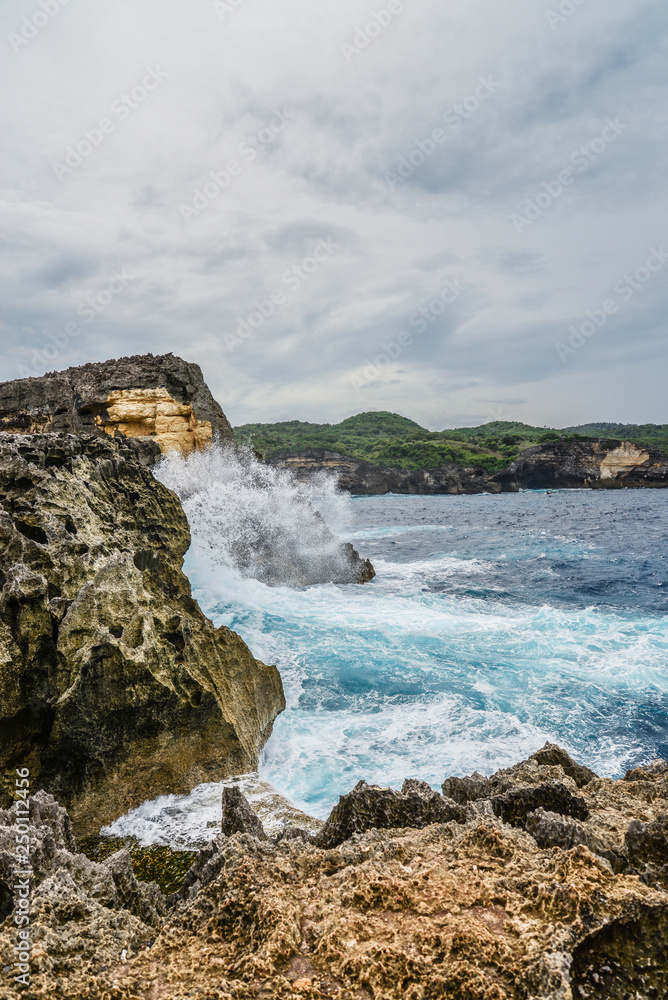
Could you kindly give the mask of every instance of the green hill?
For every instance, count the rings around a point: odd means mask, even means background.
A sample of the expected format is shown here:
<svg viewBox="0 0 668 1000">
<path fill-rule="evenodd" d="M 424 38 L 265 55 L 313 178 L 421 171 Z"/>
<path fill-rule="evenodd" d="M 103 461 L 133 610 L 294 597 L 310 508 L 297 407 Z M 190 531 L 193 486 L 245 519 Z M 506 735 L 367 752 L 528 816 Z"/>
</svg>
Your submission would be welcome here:
<svg viewBox="0 0 668 1000">
<path fill-rule="evenodd" d="M 668 424 L 660 425 L 653 424 L 635 425 L 612 423 L 594 423 L 568 428 L 566 430 L 590 437 L 604 437 L 634 441 L 668 453 Z"/>
<path fill-rule="evenodd" d="M 385 411 L 359 413 L 334 425 L 292 421 L 269 424 L 247 424 L 234 429 L 235 436 L 240 443 L 252 445 L 263 457 L 268 458 L 281 451 L 300 451 L 320 448 L 338 452 L 382 466 L 410 469 L 434 468 L 450 463 L 469 466 L 475 465 L 493 472 L 504 468 L 525 449 L 543 441 L 561 439 L 571 440 L 592 437 L 620 438 L 652 446 L 668 452 L 668 425 L 591 424 L 559 430 L 536 427 L 514 421 L 495 421 L 476 427 L 451 429 L 433 433 L 408 418 Z"/>
</svg>

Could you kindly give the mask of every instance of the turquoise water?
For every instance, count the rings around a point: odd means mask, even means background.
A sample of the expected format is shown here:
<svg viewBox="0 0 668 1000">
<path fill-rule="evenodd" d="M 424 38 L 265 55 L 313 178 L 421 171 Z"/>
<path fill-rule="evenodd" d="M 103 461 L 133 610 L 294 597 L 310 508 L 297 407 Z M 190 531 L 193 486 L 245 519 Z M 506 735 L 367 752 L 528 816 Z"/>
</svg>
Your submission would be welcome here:
<svg viewBox="0 0 668 1000">
<path fill-rule="evenodd" d="M 378 577 L 367 586 L 329 586 L 300 589 L 270 588 L 210 560 L 200 526 L 185 565 L 198 599 L 215 622 L 237 630 L 260 659 L 278 664 L 289 701 L 263 754 L 260 773 L 299 806 L 320 817 L 361 778 L 394 787 L 412 775 L 439 786 L 445 775 L 492 771 L 523 758 L 548 740 L 558 742 L 602 774 L 620 777 L 626 768 L 668 753 L 668 491 L 564 492 L 467 497 L 324 498 L 321 509 L 340 534 L 374 562 Z"/>
</svg>

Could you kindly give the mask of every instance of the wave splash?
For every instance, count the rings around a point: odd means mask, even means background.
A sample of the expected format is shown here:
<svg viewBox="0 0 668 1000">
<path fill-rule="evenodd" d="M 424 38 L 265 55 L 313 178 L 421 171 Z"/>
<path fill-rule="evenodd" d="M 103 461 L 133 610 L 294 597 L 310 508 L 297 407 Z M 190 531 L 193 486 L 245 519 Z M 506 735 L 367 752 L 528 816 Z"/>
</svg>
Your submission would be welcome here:
<svg viewBox="0 0 668 1000">
<path fill-rule="evenodd" d="M 256 579 L 271 586 L 301 587 L 313 584 L 367 582 L 374 574 L 371 564 L 361 559 L 351 544 L 343 544 L 329 527 L 321 510 L 334 525 L 345 523 L 348 499 L 339 490 L 335 479 L 324 474 L 310 484 L 299 483 L 291 473 L 261 464 L 250 450 L 216 447 L 185 457 L 174 453 L 163 458 L 154 471 L 157 478 L 180 497 L 191 528 L 193 553 L 200 569 L 212 576 L 222 568 L 235 570 L 244 577 Z"/>
</svg>

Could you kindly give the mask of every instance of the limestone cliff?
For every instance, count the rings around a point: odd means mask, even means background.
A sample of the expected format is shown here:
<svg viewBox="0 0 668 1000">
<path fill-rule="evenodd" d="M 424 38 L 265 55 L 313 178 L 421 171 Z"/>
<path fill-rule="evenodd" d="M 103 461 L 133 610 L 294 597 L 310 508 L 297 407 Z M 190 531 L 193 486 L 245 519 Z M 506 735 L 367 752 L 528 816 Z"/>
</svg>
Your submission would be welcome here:
<svg viewBox="0 0 668 1000">
<path fill-rule="evenodd" d="M 0 384 L 0 431 L 12 433 L 67 432 L 141 438 L 147 455 L 152 458 L 174 450 L 187 454 L 204 448 L 214 440 L 231 443 L 233 439 L 231 426 L 206 385 L 199 367 L 169 354 L 161 356 L 144 355 L 82 366 L 36 378 L 23 379 Z"/>
<path fill-rule="evenodd" d="M 53 434 L 0 434 L 0 763 L 5 776 L 15 767 L 29 766 L 35 788 L 46 788 L 68 807 L 77 831 L 93 831 L 148 798 L 164 793 L 185 792 L 200 783 L 253 769 L 276 716 L 285 706 L 279 672 L 255 660 L 239 636 L 225 628 L 215 629 L 193 600 L 182 566 L 191 535 L 178 497 L 155 480 L 139 458 L 138 441 Z M 66 421 L 74 418 L 75 410 L 59 414 Z"/>
<path fill-rule="evenodd" d="M 411 494 L 465 494 L 515 492 L 521 489 L 606 488 L 668 487 L 668 458 L 659 451 L 630 442 L 597 440 L 583 441 L 561 441 L 545 443 L 523 451 L 516 461 L 500 472 L 492 473 L 481 468 L 468 468 L 452 464 L 433 469 L 413 470 L 386 468 L 321 449 L 275 453 L 267 462 L 274 467 L 290 470 L 300 481 L 308 482 L 324 471 L 336 477 L 341 488 L 356 495 Z"/>
<path fill-rule="evenodd" d="M 500 493 L 504 489 L 494 475 L 480 468 L 462 467 L 453 464 L 434 469 L 410 470 L 383 467 L 322 449 L 313 449 L 299 452 L 282 452 L 274 454 L 266 461 L 269 465 L 292 472 L 299 481 L 308 482 L 324 471 L 337 478 L 340 488 L 355 495 L 414 494 L 418 495 Z"/>
<path fill-rule="evenodd" d="M 524 451 L 515 462 L 497 476 L 504 489 L 521 488 L 608 488 L 668 487 L 668 459 L 659 451 L 633 443 L 610 440 L 568 441 L 561 440 L 542 444 Z"/>
</svg>

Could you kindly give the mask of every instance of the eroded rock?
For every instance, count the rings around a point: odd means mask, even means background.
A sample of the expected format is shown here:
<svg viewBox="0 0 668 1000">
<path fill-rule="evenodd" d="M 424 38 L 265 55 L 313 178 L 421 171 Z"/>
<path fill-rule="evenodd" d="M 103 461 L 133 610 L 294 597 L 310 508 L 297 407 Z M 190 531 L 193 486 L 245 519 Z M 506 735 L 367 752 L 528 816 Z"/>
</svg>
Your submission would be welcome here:
<svg viewBox="0 0 668 1000">
<path fill-rule="evenodd" d="M 352 792 L 340 798 L 322 829 L 317 834 L 314 841 L 319 847 L 332 848 L 342 843 L 355 834 L 360 834 L 372 829 L 390 829 L 402 827 L 421 828 L 434 823 L 445 823 L 455 819 L 463 822 L 465 815 L 464 810 L 455 803 L 449 802 L 423 782 L 408 779 L 400 792 L 369 785 L 363 780 L 358 783 Z"/>
<path fill-rule="evenodd" d="M 200 783 L 254 770 L 275 718 L 285 706 L 279 672 L 255 659 L 238 635 L 225 628 L 215 629 L 194 601 L 181 565 L 191 537 L 179 499 L 155 480 L 138 458 L 135 442 L 61 435 L 0 435 L 0 720 L 3 732 L 0 760 L 5 777 L 15 767 L 29 766 L 33 788 L 46 787 L 68 807 L 77 832 L 93 832 L 144 801 L 164 793 L 185 793 Z"/>
<path fill-rule="evenodd" d="M 180 891 L 170 897 L 157 929 L 118 904 L 140 909 L 132 894 L 118 893 L 103 906 L 64 845 L 67 823 L 52 802 L 45 802 L 46 824 L 68 858 L 54 856 L 36 893 L 36 963 L 30 998 L 81 997 L 87 1000 L 149 1000 L 200 995 L 208 1000 L 293 1000 L 297 998 L 355 1000 L 581 1000 L 657 1000 L 668 992 L 668 890 L 639 876 L 639 868 L 658 870 L 665 860 L 666 769 L 652 764 L 653 781 L 613 781 L 591 776 L 578 788 L 568 756 L 553 749 L 485 779 L 502 797 L 546 787 L 585 801 L 588 816 L 581 820 L 540 807 L 523 817 L 523 829 L 494 814 L 490 797 L 470 800 L 465 805 L 448 802 L 424 783 L 409 779 L 400 792 L 361 784 L 332 811 L 327 844 L 308 836 L 258 839 L 242 793 L 228 796 L 227 819 L 231 835 L 220 835 L 199 854 Z M 8 959 L 8 923 L 0 929 L 0 958 Z M 605 853 L 616 850 L 627 866 L 614 868 Z M 114 855 L 117 868 L 127 876 L 126 857 Z M 127 948 L 127 962 L 119 961 L 120 948 Z M 457 814 L 446 820 L 444 806 Z"/>
<path fill-rule="evenodd" d="M 90 364 L 35 378 L 0 383 L 0 432 L 21 433 L 68 432 L 87 436 L 98 434 L 139 439 L 139 445 L 146 460 L 152 463 L 160 454 L 176 451 L 185 454 L 204 449 L 215 440 L 231 444 L 234 438 L 231 426 L 206 385 L 199 367 L 171 354 L 156 356 L 149 354 Z"/>
<path fill-rule="evenodd" d="M 250 806 L 247 800 L 239 788 L 233 787 L 224 787 L 222 794 L 222 812 L 221 831 L 223 835 L 229 836 L 237 832 L 246 833 L 261 840 L 267 839 L 260 819 Z"/>
</svg>

